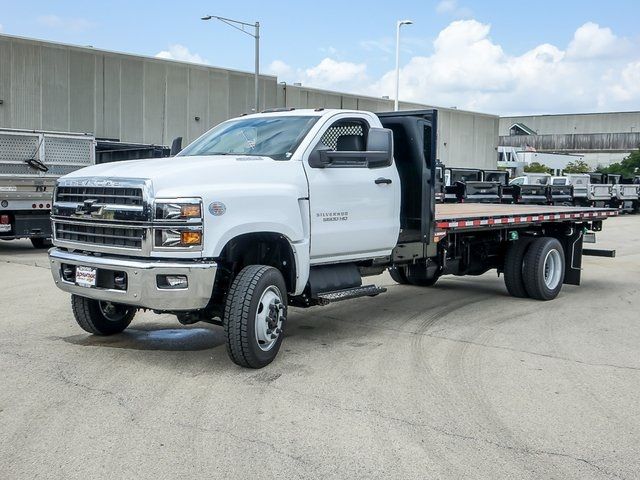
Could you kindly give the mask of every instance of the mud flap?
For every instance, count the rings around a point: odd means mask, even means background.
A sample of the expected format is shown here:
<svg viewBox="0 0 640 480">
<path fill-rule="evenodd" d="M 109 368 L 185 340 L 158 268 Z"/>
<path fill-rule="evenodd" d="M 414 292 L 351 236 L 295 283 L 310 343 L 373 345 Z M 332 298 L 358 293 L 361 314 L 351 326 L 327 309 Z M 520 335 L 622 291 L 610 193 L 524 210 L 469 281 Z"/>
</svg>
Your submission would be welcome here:
<svg viewBox="0 0 640 480">
<path fill-rule="evenodd" d="M 575 285 L 580 285 L 581 277 L 582 254 L 584 234 L 582 229 L 580 226 L 576 226 L 572 231 L 570 235 L 564 235 L 557 237 L 563 246 L 565 257 L 565 267 L 564 284 Z"/>
</svg>

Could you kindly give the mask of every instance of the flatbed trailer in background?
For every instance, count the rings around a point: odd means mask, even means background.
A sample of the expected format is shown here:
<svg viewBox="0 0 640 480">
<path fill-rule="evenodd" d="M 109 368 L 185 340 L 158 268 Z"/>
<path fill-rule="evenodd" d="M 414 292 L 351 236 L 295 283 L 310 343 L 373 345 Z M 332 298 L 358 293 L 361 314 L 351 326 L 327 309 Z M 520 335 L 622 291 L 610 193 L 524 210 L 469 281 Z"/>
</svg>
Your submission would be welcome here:
<svg viewBox="0 0 640 480">
<path fill-rule="evenodd" d="M 52 197 L 56 180 L 62 176 L 95 163 L 95 140 L 93 135 L 80 133 L 36 131 L 7 129 L 0 129 L 0 240 L 8 240 L 28 237 L 36 248 L 50 247 L 51 229 L 50 215 L 52 204 Z"/>
</svg>

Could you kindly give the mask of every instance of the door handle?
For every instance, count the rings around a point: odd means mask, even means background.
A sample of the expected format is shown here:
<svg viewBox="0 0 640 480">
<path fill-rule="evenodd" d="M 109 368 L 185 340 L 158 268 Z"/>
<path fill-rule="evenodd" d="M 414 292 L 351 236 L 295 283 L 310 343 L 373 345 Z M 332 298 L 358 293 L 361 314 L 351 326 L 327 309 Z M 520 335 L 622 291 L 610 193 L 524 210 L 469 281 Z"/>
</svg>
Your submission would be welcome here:
<svg viewBox="0 0 640 480">
<path fill-rule="evenodd" d="M 380 177 L 375 180 L 375 184 L 391 184 L 392 182 L 392 180 L 387 178 Z"/>
</svg>

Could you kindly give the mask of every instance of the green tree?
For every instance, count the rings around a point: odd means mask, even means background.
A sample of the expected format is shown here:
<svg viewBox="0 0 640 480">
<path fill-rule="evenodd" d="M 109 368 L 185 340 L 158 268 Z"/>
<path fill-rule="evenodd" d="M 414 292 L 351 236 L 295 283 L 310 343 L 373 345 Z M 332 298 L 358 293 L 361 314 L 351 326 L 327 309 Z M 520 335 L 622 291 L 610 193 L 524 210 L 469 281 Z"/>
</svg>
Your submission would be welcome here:
<svg viewBox="0 0 640 480">
<path fill-rule="evenodd" d="M 578 160 L 574 162 L 569 162 L 563 170 L 564 173 L 573 174 L 577 174 L 590 172 L 592 170 L 587 163 L 582 160 Z"/>
<path fill-rule="evenodd" d="M 524 171 L 527 173 L 550 173 L 550 169 L 545 165 L 538 162 L 532 162 L 524 167 Z"/>
<path fill-rule="evenodd" d="M 599 167 L 597 171 L 603 173 L 619 174 L 627 178 L 632 178 L 637 175 L 640 175 L 640 148 L 633 152 L 623 160 L 621 162 L 612 164 L 607 167 Z"/>
</svg>

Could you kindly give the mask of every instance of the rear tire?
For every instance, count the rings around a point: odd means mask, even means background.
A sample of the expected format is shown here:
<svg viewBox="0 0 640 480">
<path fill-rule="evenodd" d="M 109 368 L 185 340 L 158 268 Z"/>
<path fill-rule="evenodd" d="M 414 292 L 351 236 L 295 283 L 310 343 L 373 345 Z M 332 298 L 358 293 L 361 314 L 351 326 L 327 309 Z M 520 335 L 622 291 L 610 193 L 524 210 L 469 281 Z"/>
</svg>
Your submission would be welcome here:
<svg viewBox="0 0 640 480">
<path fill-rule="evenodd" d="M 136 309 L 125 305 L 108 302 L 103 302 L 76 295 L 72 295 L 71 300 L 73 314 L 79 326 L 87 332 L 96 335 L 111 335 L 120 333 L 128 327 L 136 313 Z"/>
<path fill-rule="evenodd" d="M 387 269 L 392 279 L 397 283 L 403 285 L 409 284 L 406 274 L 405 267 L 394 266 Z"/>
<path fill-rule="evenodd" d="M 416 286 L 427 287 L 434 286 L 440 277 L 439 271 L 433 269 L 429 270 L 426 265 L 418 264 L 411 264 L 406 267 L 406 276 L 409 283 Z"/>
<path fill-rule="evenodd" d="M 562 287 L 564 279 L 565 269 L 565 259 L 563 247 L 557 239 L 549 237 L 542 237 L 535 240 L 528 249 L 524 260 L 523 275 L 525 287 L 528 294 L 531 298 L 547 301 L 556 298 Z"/>
<path fill-rule="evenodd" d="M 526 298 L 529 296 L 526 290 L 523 277 L 523 264 L 525 254 L 533 239 L 525 237 L 511 243 L 507 250 L 504 262 L 504 279 L 505 285 L 510 295 L 519 298 Z"/>
<path fill-rule="evenodd" d="M 37 249 L 43 249 L 52 247 L 52 243 L 51 239 L 47 238 L 30 238 L 33 247 Z"/>
<path fill-rule="evenodd" d="M 264 367 L 275 359 L 283 339 L 283 330 L 286 323 L 287 309 L 287 293 L 285 281 L 280 271 L 273 267 L 261 265 L 252 265 L 244 268 L 233 280 L 226 299 L 224 317 L 224 328 L 227 340 L 227 352 L 232 361 L 241 366 L 255 369 Z"/>
</svg>

